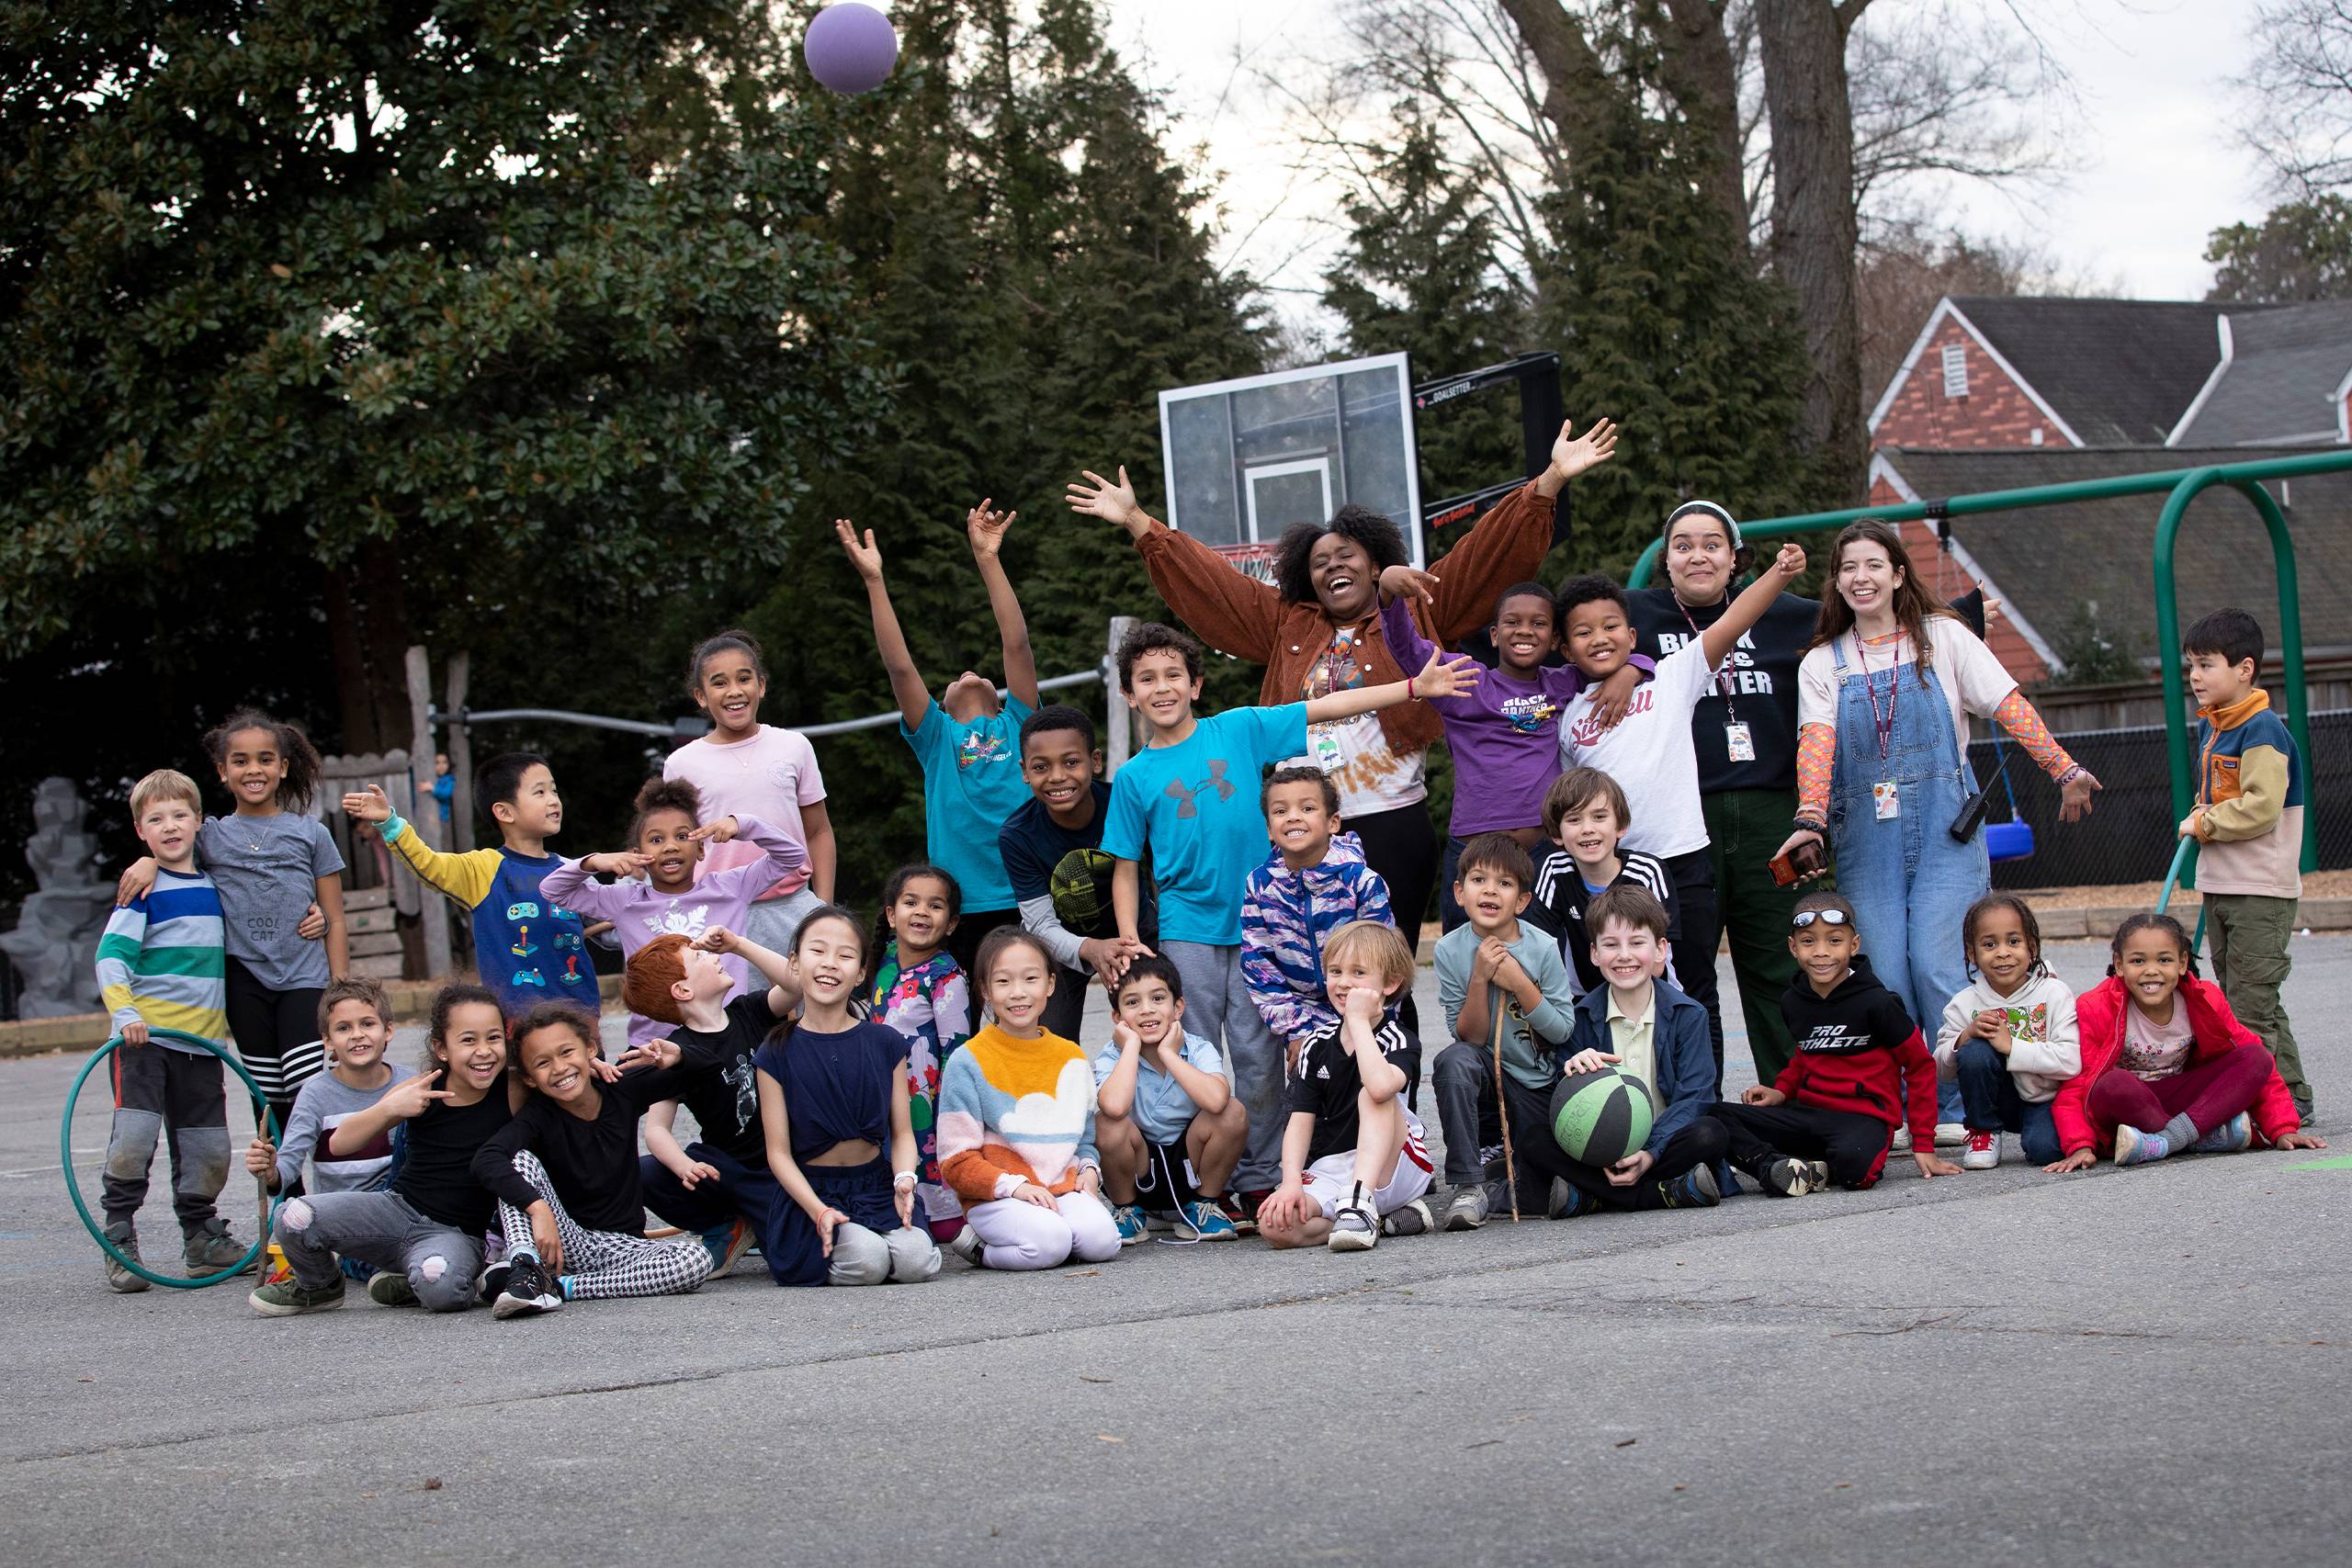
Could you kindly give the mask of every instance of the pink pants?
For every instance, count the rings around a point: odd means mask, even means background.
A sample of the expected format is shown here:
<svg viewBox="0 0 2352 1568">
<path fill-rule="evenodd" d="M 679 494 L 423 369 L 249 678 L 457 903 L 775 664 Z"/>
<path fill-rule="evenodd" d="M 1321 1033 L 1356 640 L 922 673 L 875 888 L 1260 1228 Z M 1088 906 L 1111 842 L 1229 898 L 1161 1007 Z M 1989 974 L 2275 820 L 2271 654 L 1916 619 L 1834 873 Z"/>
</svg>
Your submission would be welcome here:
<svg viewBox="0 0 2352 1568">
<path fill-rule="evenodd" d="M 1059 1196 L 1054 1211 L 1015 1199 L 994 1200 L 970 1207 L 966 1216 L 980 1238 L 987 1267 L 1001 1269 L 1039 1269 L 1055 1267 L 1073 1255 L 1088 1262 L 1100 1262 L 1117 1256 L 1122 1245 L 1111 1213 L 1099 1200 L 1080 1190 Z"/>
<path fill-rule="evenodd" d="M 2240 1045 L 2218 1053 L 2168 1078 L 2147 1082 L 2120 1068 L 2110 1068 L 2095 1080 L 2087 1097 L 2087 1111 L 2097 1129 L 2109 1135 L 2119 1123 L 2151 1132 L 2161 1130 L 2173 1116 L 2186 1112 L 2200 1137 L 2250 1109 L 2273 1069 L 2272 1058 L 2263 1047 Z"/>
</svg>

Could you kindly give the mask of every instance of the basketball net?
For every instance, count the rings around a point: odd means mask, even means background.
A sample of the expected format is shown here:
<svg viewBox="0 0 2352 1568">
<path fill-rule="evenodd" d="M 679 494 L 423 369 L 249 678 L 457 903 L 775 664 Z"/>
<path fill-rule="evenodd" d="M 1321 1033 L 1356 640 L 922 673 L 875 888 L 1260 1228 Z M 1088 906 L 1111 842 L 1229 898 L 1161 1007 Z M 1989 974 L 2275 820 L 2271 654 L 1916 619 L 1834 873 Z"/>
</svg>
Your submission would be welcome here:
<svg viewBox="0 0 2352 1568">
<path fill-rule="evenodd" d="M 1232 564 L 1238 571 L 1259 581 L 1272 583 L 1275 578 L 1274 561 L 1277 547 L 1274 543 L 1254 542 L 1236 545 L 1210 547 Z"/>
</svg>

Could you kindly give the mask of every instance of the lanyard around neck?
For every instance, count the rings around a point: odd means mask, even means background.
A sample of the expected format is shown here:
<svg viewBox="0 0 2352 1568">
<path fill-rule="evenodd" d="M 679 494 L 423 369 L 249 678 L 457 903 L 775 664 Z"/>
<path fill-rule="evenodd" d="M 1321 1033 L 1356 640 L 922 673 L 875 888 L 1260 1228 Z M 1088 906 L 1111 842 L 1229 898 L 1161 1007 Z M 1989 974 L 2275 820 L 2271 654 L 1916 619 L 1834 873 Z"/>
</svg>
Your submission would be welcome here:
<svg viewBox="0 0 2352 1568">
<path fill-rule="evenodd" d="M 1883 719 L 1880 714 L 1863 641 L 1858 631 L 1853 634 L 1855 655 L 1863 675 L 1866 694 L 1871 705 L 1873 726 L 1880 757 L 1883 762 L 1888 758 L 1891 735 L 1894 726 L 1899 701 L 1899 636 L 1894 646 L 1890 671 L 1890 699 Z"/>
<path fill-rule="evenodd" d="M 1726 718 L 1736 722 L 1736 717 L 1733 699 L 1736 683 L 1729 671 L 1732 654 L 1727 652 L 1723 666 L 1711 669 L 1711 683 L 1716 685 L 1726 705 Z M 1692 633 L 1695 641 L 1703 642 L 1703 634 L 1685 604 L 1669 589 L 1669 594 Z M 1727 608 L 1727 603 L 1718 609 Z"/>
</svg>

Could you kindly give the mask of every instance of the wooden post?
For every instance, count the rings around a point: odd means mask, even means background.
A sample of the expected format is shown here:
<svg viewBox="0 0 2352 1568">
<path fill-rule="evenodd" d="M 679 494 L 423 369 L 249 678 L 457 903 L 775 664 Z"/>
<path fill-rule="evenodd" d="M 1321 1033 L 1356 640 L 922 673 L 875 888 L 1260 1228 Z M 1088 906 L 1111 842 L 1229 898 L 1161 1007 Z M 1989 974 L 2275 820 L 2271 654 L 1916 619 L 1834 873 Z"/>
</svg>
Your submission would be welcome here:
<svg viewBox="0 0 2352 1568">
<path fill-rule="evenodd" d="M 412 721 L 412 743 L 409 749 L 409 771 L 412 784 L 408 829 L 421 833 L 424 845 L 438 850 L 448 849 L 431 793 L 434 744 L 430 721 L 430 678 L 426 649 L 413 645 L 406 650 L 404 663 Z M 424 888 L 421 901 L 421 919 L 428 978 L 437 977 L 452 968 L 447 901 L 435 889 Z"/>
<path fill-rule="evenodd" d="M 469 652 L 461 649 L 449 657 L 444 718 L 447 743 L 444 749 L 449 757 L 455 786 L 451 801 L 452 847 L 461 852 L 474 849 L 474 821 L 471 794 L 473 769 L 469 726 L 463 721 L 469 678 Z"/>
<path fill-rule="evenodd" d="M 1136 617 L 1122 615 L 1110 618 L 1103 682 L 1106 687 L 1105 765 L 1106 777 L 1114 776 L 1133 753 L 1134 716 L 1120 688 L 1116 661 L 1118 648 L 1137 625 Z"/>
</svg>

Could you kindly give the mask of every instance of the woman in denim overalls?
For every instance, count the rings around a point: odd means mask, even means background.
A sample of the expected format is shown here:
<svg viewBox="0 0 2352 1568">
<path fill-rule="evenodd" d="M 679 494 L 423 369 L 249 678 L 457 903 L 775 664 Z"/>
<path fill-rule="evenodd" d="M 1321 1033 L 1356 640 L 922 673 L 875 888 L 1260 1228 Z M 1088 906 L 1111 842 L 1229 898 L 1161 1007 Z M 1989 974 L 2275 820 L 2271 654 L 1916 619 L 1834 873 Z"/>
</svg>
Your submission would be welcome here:
<svg viewBox="0 0 2352 1568">
<path fill-rule="evenodd" d="M 1947 1001 L 1968 985 L 1961 936 L 1965 910 L 1990 887 L 1990 863 L 1980 829 L 1962 843 L 1949 830 L 1977 785 L 1959 747 L 1946 692 L 1959 673 L 1934 661 L 1899 661 L 1906 638 L 1915 648 L 1977 639 L 1948 612 L 1932 605 L 1914 579 L 1899 536 L 1885 524 L 1865 519 L 1842 531 L 1832 557 L 1835 594 L 1826 597 L 1815 644 L 1834 664 L 1835 727 L 1808 721 L 1800 740 L 1800 811 L 1787 849 L 1826 836 L 1834 851 L 1838 889 L 1854 904 L 1860 940 L 1879 980 L 1901 998 L 1923 1031 L 1939 1020 Z M 1999 678 L 2005 695 L 1989 701 L 1984 679 L 1962 694 L 1964 709 L 2000 723 L 2064 789 L 2063 821 L 2086 814 L 2098 782 L 2058 747 L 2012 682 Z M 1939 1086 L 1939 1122 L 1958 1124 L 1963 1117 L 1955 1085 Z"/>
</svg>

